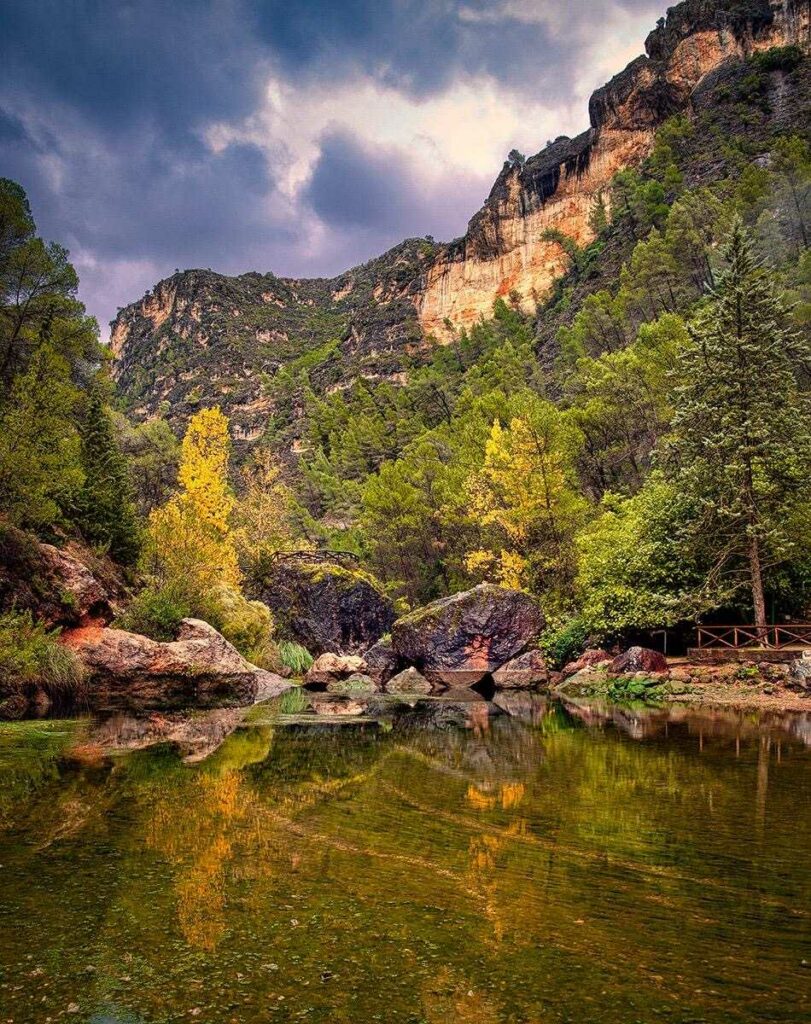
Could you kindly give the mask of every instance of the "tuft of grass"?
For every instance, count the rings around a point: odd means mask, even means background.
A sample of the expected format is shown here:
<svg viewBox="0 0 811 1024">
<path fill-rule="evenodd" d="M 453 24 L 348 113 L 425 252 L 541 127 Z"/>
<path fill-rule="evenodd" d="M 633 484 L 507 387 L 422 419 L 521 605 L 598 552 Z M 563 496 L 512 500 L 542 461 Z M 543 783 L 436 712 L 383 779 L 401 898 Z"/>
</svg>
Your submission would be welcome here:
<svg viewBox="0 0 811 1024">
<path fill-rule="evenodd" d="M 28 695 L 38 686 L 54 700 L 76 699 L 83 694 L 84 674 L 81 664 L 73 652 L 58 643 L 59 630 L 49 630 L 44 624 L 36 622 L 30 612 L 11 611 L 0 616 L 0 686 L 4 695 L 20 694 Z"/>
<path fill-rule="evenodd" d="M 278 645 L 279 656 L 282 664 L 288 668 L 297 676 L 304 675 L 312 665 L 314 660 L 309 651 L 302 645 L 293 641 L 281 641 Z"/>
</svg>

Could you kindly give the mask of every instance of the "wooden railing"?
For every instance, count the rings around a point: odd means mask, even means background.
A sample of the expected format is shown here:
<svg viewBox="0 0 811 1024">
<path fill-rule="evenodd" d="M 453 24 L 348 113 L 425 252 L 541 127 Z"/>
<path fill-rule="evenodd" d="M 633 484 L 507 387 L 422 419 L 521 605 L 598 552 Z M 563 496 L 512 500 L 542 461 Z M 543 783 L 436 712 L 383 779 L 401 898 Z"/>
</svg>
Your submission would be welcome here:
<svg viewBox="0 0 811 1024">
<path fill-rule="evenodd" d="M 798 646 L 811 646 L 811 623 L 807 624 L 787 624 L 776 626 L 759 627 L 750 625 L 719 626 L 698 626 L 698 648 L 727 648 L 736 649 L 744 647 L 754 646 L 778 650 L 782 648 Z"/>
</svg>

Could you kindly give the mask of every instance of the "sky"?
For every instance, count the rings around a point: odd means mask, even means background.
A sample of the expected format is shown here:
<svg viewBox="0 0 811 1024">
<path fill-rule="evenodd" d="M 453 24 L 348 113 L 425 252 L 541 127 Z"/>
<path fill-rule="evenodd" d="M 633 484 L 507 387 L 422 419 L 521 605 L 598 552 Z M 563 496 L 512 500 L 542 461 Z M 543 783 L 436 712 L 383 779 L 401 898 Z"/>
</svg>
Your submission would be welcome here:
<svg viewBox="0 0 811 1024">
<path fill-rule="evenodd" d="M 430 235 L 445 241 L 463 233 L 513 147 L 529 155 L 560 134 L 574 135 L 588 127 L 588 95 L 643 51 L 643 42 L 667 3 L 644 0 L 0 0 L 0 173 L 26 188 L 40 234 L 68 246 L 81 280 L 80 295 L 105 335 L 117 308 L 135 300 L 176 269 L 204 267 L 231 274 L 254 270 L 298 277 L 332 276 L 389 249 L 405 237 Z"/>
</svg>

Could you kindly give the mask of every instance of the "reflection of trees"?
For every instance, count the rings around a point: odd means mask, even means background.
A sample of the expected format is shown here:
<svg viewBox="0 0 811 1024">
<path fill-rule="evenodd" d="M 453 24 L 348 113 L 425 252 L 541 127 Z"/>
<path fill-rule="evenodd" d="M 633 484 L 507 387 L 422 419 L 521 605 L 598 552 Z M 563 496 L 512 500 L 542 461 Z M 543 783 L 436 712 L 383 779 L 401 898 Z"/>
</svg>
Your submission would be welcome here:
<svg viewBox="0 0 811 1024">
<path fill-rule="evenodd" d="M 147 752 L 116 761 L 112 770 L 66 774 L 43 792 L 63 816 L 77 778 L 85 804 L 102 809 L 62 837 L 48 824 L 54 845 L 83 841 L 100 850 L 98 872 L 110 848 L 120 856 L 106 922 L 93 922 L 100 990 L 149 1019 L 177 1018 L 209 996 L 201 1017 L 210 1024 L 262 1018 L 270 999 L 284 993 L 289 1019 L 315 1005 L 309 1019 L 366 1020 L 391 1007 L 391 1020 L 539 1020 L 540 990 L 556 1018 L 582 1019 L 582 993 L 609 990 L 626 1004 L 627 1016 L 604 1019 L 646 1019 L 671 998 L 687 1013 L 719 1021 L 696 994 L 710 975 L 734 983 L 768 928 L 775 935 L 802 910 L 802 876 L 784 869 L 811 838 L 811 824 L 796 814 L 800 762 L 788 738 L 777 766 L 778 741 L 764 742 L 750 722 L 741 723 L 737 737 L 698 717 L 670 727 L 669 742 L 631 739 L 614 724 L 593 731 L 550 713 L 535 723 L 497 720 L 488 731 L 374 735 L 337 730 L 332 735 L 241 729 L 201 765 L 190 769 L 167 751 Z M 754 1013 L 771 1008 L 769 988 L 784 985 L 786 1015 L 797 1005 L 797 988 L 777 952 L 763 963 Z M 236 992 L 235 972 L 245 966 L 244 1009 L 220 1009 L 218 991 Z M 764 825 L 759 843 L 739 844 L 758 814 Z M 121 948 L 132 958 L 125 970 L 134 979 L 122 996 Z M 340 975 L 340 984 L 319 981 L 324 970 Z M 62 932 L 49 920 L 43 942 Z M 70 924 L 80 934 L 83 919 L 77 914 Z M 668 996 L 655 975 L 667 976 Z"/>
<path fill-rule="evenodd" d="M 253 812 L 254 795 L 240 772 L 249 765 L 264 759 L 269 753 L 272 741 L 272 730 L 266 727 L 239 731 L 230 735 L 201 771 L 190 775 L 185 786 L 174 787 L 165 794 L 165 799 L 154 804 L 147 830 L 147 844 L 160 853 L 174 869 L 178 919 L 181 930 L 191 946 L 210 951 L 215 950 L 225 931 L 226 871 L 234 853 L 233 838 L 240 822 Z"/>
</svg>

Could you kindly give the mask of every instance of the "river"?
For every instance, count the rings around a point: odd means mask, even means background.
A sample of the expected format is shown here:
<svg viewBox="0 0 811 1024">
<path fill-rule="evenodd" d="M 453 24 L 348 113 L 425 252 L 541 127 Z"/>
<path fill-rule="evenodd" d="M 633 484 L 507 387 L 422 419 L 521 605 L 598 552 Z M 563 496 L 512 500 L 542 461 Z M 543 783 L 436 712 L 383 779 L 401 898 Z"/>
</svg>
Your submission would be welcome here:
<svg viewBox="0 0 811 1024">
<path fill-rule="evenodd" d="M 761 718 L 734 713 L 564 707 L 516 697 L 513 717 L 472 716 L 466 728 L 435 728 L 436 720 L 302 729 L 261 711 L 199 763 L 187 764 L 170 744 L 112 754 L 96 743 L 89 720 L 31 722 L 0 725 L 0 1021 L 18 1024 L 64 1021 L 123 1024 L 193 1021 L 216 1024 L 286 1021 L 427 1024 L 584 1024 L 811 1021 L 811 716 Z"/>
</svg>

